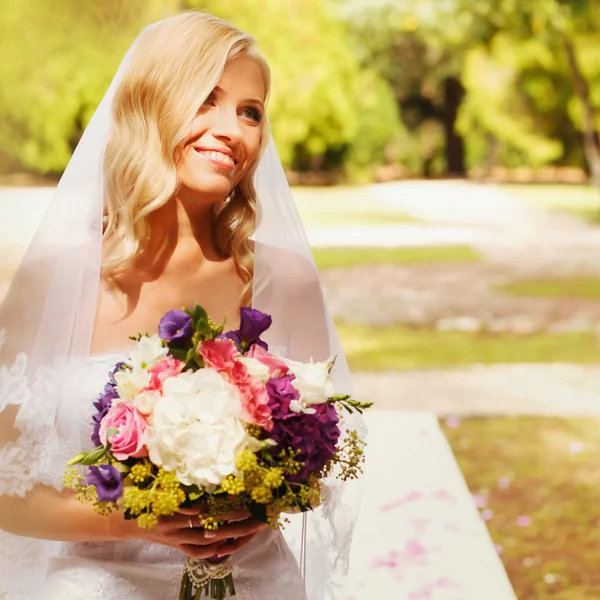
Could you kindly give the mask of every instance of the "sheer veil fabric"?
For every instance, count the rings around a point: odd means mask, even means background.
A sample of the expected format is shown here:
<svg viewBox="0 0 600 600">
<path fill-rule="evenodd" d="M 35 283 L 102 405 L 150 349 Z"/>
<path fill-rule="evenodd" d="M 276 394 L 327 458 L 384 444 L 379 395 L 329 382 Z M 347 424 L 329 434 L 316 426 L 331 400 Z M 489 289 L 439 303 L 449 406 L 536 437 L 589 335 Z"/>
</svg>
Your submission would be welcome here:
<svg viewBox="0 0 600 600">
<path fill-rule="evenodd" d="M 88 357 L 99 289 L 103 209 L 103 180 L 102 159 L 111 121 L 111 103 L 131 54 L 135 49 L 135 41 L 123 60 L 116 75 L 78 145 L 0 309 L 0 495 L 24 496 L 39 483 L 62 490 L 62 473 L 67 460 L 85 445 L 80 434 L 60 427 L 60 413 L 71 409 L 61 391 L 65 371 L 72 360 Z M 257 215 L 253 306 L 273 316 L 273 326 L 265 338 L 271 345 L 283 348 L 289 358 L 300 360 L 321 360 L 337 355 L 333 376 L 337 393 L 352 393 L 348 367 L 332 320 L 326 309 L 319 279 L 305 233 L 272 139 L 256 171 Z M 312 600 L 335 597 L 336 581 L 345 573 L 360 494 L 360 483 L 343 483 L 332 479 L 327 486 L 326 502 L 310 514 L 293 516 L 283 533 L 306 573 L 307 596 Z M 0 531 L 0 592 L 12 600 L 37 597 L 49 558 L 57 551 L 58 543 L 18 537 Z M 343 426 L 366 434 L 361 417 L 349 416 Z"/>
</svg>

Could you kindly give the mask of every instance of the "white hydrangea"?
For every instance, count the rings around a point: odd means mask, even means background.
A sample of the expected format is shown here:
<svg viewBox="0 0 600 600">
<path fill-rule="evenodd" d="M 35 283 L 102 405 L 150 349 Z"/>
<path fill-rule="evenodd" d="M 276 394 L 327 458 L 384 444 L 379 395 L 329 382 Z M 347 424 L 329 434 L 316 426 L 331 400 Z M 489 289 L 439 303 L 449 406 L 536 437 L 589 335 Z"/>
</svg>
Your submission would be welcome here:
<svg viewBox="0 0 600 600">
<path fill-rule="evenodd" d="M 246 446 L 255 449 L 256 441 L 247 435 L 241 418 L 242 414 L 241 402 L 237 388 L 228 382 L 213 369 L 205 368 L 195 372 L 187 371 L 165 381 L 163 385 L 163 394 L 154 405 L 152 425 L 147 431 L 149 455 L 151 461 L 169 471 L 174 471 L 180 482 L 186 485 L 196 485 L 210 493 L 230 474 L 237 474 L 235 467 L 236 457 Z"/>
</svg>

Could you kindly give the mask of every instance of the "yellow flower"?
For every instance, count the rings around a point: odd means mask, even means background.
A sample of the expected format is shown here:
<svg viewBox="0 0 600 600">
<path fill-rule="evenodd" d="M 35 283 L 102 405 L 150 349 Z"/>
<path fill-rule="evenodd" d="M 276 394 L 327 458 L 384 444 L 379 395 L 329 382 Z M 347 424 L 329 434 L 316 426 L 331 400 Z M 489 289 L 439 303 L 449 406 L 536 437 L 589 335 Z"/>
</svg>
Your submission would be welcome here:
<svg viewBox="0 0 600 600">
<path fill-rule="evenodd" d="M 162 489 L 166 491 L 175 491 L 180 489 L 180 484 L 174 471 L 167 471 L 161 468 L 157 475 L 157 479 Z"/>
<path fill-rule="evenodd" d="M 94 502 L 98 500 L 96 487 L 92 486 L 88 486 L 80 485 L 77 490 L 76 499 L 81 502 L 84 503 Z"/>
<path fill-rule="evenodd" d="M 137 522 L 139 527 L 145 529 L 151 529 L 157 525 L 158 519 L 156 515 L 151 513 L 144 513 L 137 517 Z"/>
<path fill-rule="evenodd" d="M 236 460 L 236 468 L 241 471 L 246 472 L 251 472 L 255 470 L 258 466 L 258 461 L 256 455 L 251 451 L 246 449 L 241 451 Z"/>
<path fill-rule="evenodd" d="M 149 495 L 148 490 L 142 490 L 135 487 L 128 487 L 124 489 L 123 498 L 123 502 L 125 509 L 129 510 L 133 515 L 137 515 L 148 509 L 149 505 Z"/>
<path fill-rule="evenodd" d="M 258 425 L 252 424 L 247 424 L 246 426 L 246 430 L 249 436 L 259 439 L 263 432 L 263 431 Z"/>
<path fill-rule="evenodd" d="M 178 510 L 181 504 L 185 499 L 185 495 L 182 490 L 174 491 L 161 491 L 163 490 L 154 493 L 152 501 L 153 512 L 157 515 L 172 515 Z"/>
<path fill-rule="evenodd" d="M 77 491 L 81 486 L 81 481 L 83 478 L 80 474 L 78 468 L 75 466 L 66 469 L 63 474 L 63 487 Z"/>
<path fill-rule="evenodd" d="M 272 488 L 274 489 L 278 488 L 283 484 L 284 480 L 284 476 L 282 470 L 278 468 L 272 468 L 267 471 L 264 477 L 264 486 L 268 488 Z"/>
<path fill-rule="evenodd" d="M 115 503 L 111 502 L 94 502 L 94 509 L 96 513 L 102 516 L 107 516 L 111 514 L 116 508 Z"/>
<path fill-rule="evenodd" d="M 222 523 L 213 517 L 199 517 L 201 526 L 205 529 L 210 530 L 217 530 Z"/>
<path fill-rule="evenodd" d="M 137 484 L 142 483 L 148 479 L 152 476 L 152 464 L 148 461 L 144 461 L 134 465 L 131 469 L 130 475 L 132 482 Z"/>
<path fill-rule="evenodd" d="M 251 491 L 251 496 L 254 501 L 258 503 L 264 504 L 268 504 L 273 498 L 271 490 L 264 486 L 258 486 Z"/>
<path fill-rule="evenodd" d="M 224 492 L 234 495 L 238 495 L 242 493 L 247 489 L 243 481 L 235 476 L 230 475 L 222 482 L 221 486 Z"/>
</svg>

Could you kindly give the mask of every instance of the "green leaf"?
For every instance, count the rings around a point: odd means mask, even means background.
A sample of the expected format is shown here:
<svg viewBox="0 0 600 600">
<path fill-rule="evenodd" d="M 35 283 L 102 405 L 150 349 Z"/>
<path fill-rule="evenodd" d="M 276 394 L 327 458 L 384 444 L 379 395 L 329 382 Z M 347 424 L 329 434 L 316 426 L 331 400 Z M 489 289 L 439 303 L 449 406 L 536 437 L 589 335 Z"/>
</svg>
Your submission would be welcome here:
<svg viewBox="0 0 600 600">
<path fill-rule="evenodd" d="M 267 507 L 266 505 L 253 502 L 246 507 L 252 516 L 254 518 L 260 522 L 266 523 L 268 522 Z"/>
<path fill-rule="evenodd" d="M 195 329 L 197 333 L 201 336 L 205 336 L 210 333 L 212 329 L 208 321 L 208 319 L 202 319 L 197 322 Z"/>
<path fill-rule="evenodd" d="M 107 454 L 108 448 L 100 446 L 89 452 L 84 454 L 83 458 L 78 461 L 78 464 L 89 466 L 94 465 L 102 458 Z"/>
<path fill-rule="evenodd" d="M 87 454 L 82 452 L 77 455 L 68 461 L 67 466 L 72 466 L 78 464 L 82 464 L 81 461 L 85 458 Z"/>
<path fill-rule="evenodd" d="M 183 362 L 186 362 L 188 351 L 187 349 L 173 348 L 172 346 L 170 349 L 171 354 L 174 358 Z"/>
<path fill-rule="evenodd" d="M 196 304 L 190 316 L 192 317 L 192 323 L 195 329 L 198 323 L 202 321 L 208 322 L 208 315 L 202 306 L 196 303 Z"/>
</svg>

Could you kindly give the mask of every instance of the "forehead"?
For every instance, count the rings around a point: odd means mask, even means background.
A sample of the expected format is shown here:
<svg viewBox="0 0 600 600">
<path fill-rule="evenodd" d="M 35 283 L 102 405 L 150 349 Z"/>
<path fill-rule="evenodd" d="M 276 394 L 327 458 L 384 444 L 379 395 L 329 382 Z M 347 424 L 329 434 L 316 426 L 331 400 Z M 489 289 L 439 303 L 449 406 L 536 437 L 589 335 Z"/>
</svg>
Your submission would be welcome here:
<svg viewBox="0 0 600 600">
<path fill-rule="evenodd" d="M 265 101 L 265 83 L 262 71 L 256 59 L 246 55 L 242 55 L 228 62 L 225 67 L 222 77 L 218 85 L 229 95 L 245 99 L 255 99 Z"/>
</svg>

